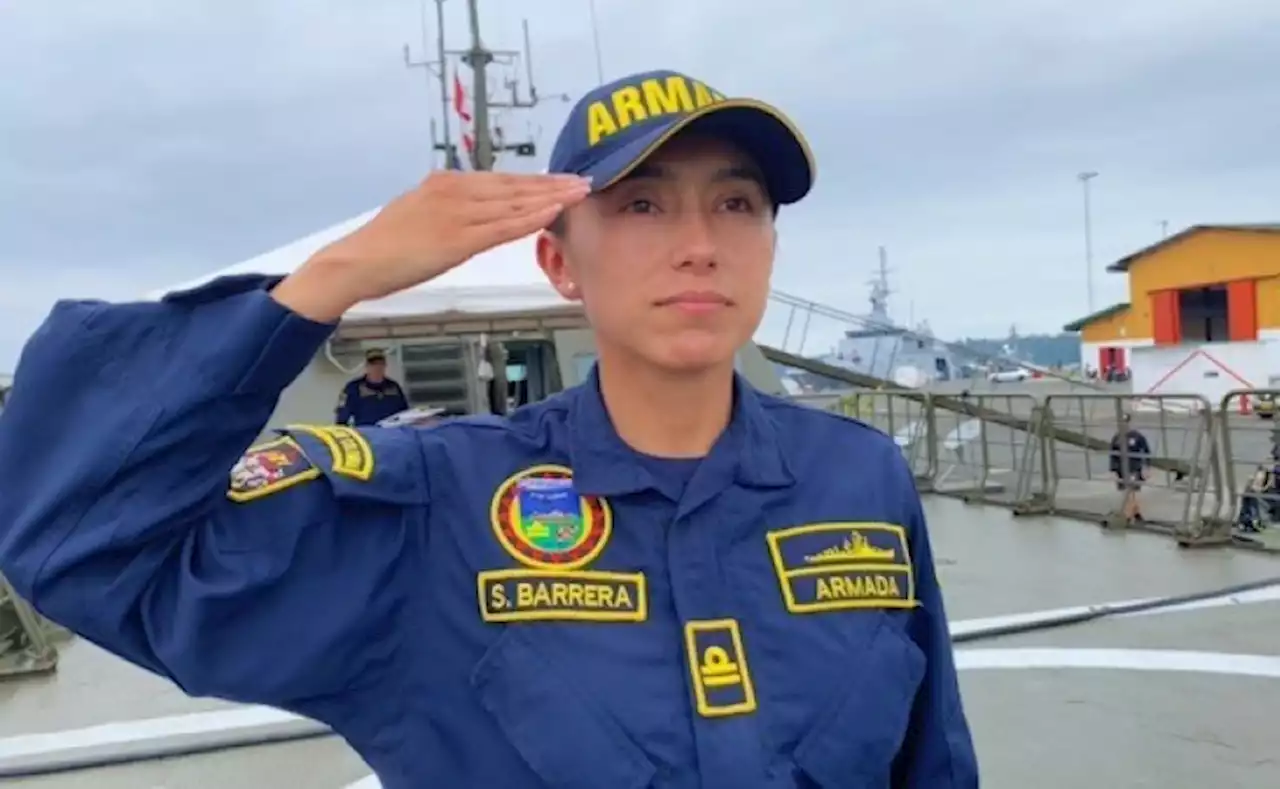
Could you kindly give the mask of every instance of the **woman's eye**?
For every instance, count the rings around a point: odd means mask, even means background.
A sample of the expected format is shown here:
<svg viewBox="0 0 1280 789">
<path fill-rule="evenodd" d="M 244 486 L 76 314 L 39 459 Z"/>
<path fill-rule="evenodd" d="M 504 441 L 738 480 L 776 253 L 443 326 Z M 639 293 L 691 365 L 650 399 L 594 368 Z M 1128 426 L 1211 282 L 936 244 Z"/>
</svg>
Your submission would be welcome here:
<svg viewBox="0 0 1280 789">
<path fill-rule="evenodd" d="M 646 199 L 637 199 L 629 202 L 624 210 L 635 213 L 651 213 L 655 207 L 651 201 Z"/>
<path fill-rule="evenodd" d="M 748 198 L 742 197 L 733 197 L 725 201 L 725 206 L 727 210 L 734 212 L 751 212 L 753 209 L 753 204 Z"/>
</svg>

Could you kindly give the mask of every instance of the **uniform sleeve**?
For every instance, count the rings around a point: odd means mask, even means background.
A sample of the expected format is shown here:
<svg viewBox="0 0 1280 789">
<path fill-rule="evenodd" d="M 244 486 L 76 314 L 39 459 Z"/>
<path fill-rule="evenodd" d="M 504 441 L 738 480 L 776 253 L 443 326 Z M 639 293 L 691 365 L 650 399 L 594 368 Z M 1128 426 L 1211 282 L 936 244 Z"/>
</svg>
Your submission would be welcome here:
<svg viewBox="0 0 1280 789">
<path fill-rule="evenodd" d="M 926 669 L 915 699 L 907 736 L 894 766 L 893 789 L 979 789 L 979 777 L 976 753 L 963 707 L 943 599 L 934 568 L 934 559 L 919 495 L 909 473 L 904 464 L 901 485 L 911 501 L 907 523 L 919 605 L 912 613 L 907 632 L 926 657 Z"/>
<path fill-rule="evenodd" d="M 345 690 L 372 666 L 386 666 L 396 646 L 391 625 L 408 535 L 426 497 L 421 449 L 404 433 L 385 431 L 363 438 L 369 460 L 357 469 L 359 488 L 344 495 L 336 461 L 317 450 L 301 454 L 302 441 L 284 437 L 241 456 L 265 425 L 283 388 L 307 365 L 332 329 L 287 312 L 259 285 L 228 294 L 212 289 L 162 303 L 116 305 L 61 302 L 25 347 L 10 400 L 0 420 L 0 570 L 39 611 L 102 647 L 173 681 L 189 693 L 294 708 L 299 701 Z M 380 455 L 387 470 L 380 478 L 373 470 Z"/>
</svg>

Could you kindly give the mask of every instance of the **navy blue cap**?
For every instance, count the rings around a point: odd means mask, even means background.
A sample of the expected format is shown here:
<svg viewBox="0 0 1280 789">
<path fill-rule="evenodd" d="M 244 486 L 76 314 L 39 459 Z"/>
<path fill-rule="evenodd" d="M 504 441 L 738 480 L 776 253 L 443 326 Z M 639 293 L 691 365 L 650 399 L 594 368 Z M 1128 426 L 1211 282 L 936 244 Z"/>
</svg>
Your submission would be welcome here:
<svg viewBox="0 0 1280 789">
<path fill-rule="evenodd" d="M 593 192 L 605 189 L 622 179 L 669 139 L 690 127 L 734 143 L 753 158 L 776 205 L 795 203 L 808 193 L 817 174 L 814 157 L 804 136 L 781 111 L 762 101 L 746 98 L 729 98 L 704 83 L 677 72 L 664 70 L 634 74 L 592 90 L 575 105 L 558 137 L 550 157 L 549 172 L 591 176 Z"/>
</svg>

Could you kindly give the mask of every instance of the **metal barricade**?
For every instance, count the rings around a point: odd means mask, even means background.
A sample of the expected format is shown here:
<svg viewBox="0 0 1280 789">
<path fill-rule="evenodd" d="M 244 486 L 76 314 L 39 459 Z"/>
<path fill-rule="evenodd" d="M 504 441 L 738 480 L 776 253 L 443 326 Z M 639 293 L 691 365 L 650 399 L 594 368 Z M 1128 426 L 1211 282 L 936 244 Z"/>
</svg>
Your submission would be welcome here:
<svg viewBox="0 0 1280 789">
<path fill-rule="evenodd" d="M 1273 409 L 1259 410 L 1258 406 L 1280 399 L 1280 390 L 1235 390 L 1225 394 L 1218 407 L 1216 417 L 1223 490 L 1217 516 L 1235 544 L 1280 553 L 1280 472 L 1280 426 Z"/>
<path fill-rule="evenodd" d="M 856 391 L 842 398 L 838 406 L 839 411 L 846 416 L 857 419 L 873 426 L 892 437 L 915 475 L 918 487 L 923 491 L 934 491 L 938 465 L 936 452 L 934 408 L 930 397 L 926 395 L 907 396 L 899 392 L 869 389 Z"/>
<path fill-rule="evenodd" d="M 53 638 L 64 631 L 42 617 L 23 599 L 19 597 L 4 577 L 0 575 L 0 678 L 52 671 L 56 668 L 58 657 L 57 651 L 52 642 Z"/>
<path fill-rule="evenodd" d="M 1216 485 L 1213 406 L 1204 398 L 1196 395 L 1148 395 L 1074 393 L 1046 395 L 1042 425 L 1050 482 L 1040 512 L 1086 518 L 1110 527 L 1134 527 L 1172 535 L 1185 545 L 1218 544 L 1224 540 L 1217 521 L 1221 487 Z M 1123 504 L 1132 489 L 1140 517 L 1131 521 L 1123 514 Z M 1133 454 L 1128 435 L 1133 430 L 1144 439 L 1149 451 Z M 1140 468 L 1141 479 L 1130 476 Z"/>
<path fill-rule="evenodd" d="M 1039 468 L 1039 438 L 1033 429 L 1037 408 L 1035 398 L 1027 394 L 973 394 L 966 392 L 944 401 L 944 407 L 936 407 L 936 452 L 939 459 L 936 492 L 957 496 L 970 503 L 995 504 L 1017 508 L 1029 497 L 1034 495 L 1034 471 Z"/>
</svg>

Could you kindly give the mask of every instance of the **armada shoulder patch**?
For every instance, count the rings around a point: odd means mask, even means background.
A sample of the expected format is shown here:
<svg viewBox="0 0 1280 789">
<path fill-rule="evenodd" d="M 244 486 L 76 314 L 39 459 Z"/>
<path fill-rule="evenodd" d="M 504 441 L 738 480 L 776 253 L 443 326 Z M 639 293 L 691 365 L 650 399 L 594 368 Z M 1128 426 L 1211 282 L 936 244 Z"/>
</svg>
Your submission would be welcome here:
<svg viewBox="0 0 1280 789">
<path fill-rule="evenodd" d="M 251 446 L 239 460 L 231 471 L 227 497 L 235 502 L 246 502 L 265 497 L 304 482 L 316 479 L 322 474 L 308 459 L 297 442 L 286 435 Z"/>
<path fill-rule="evenodd" d="M 344 426 L 299 424 L 287 426 L 287 430 L 311 435 L 324 445 L 330 456 L 332 473 L 367 483 L 372 478 L 374 470 L 374 456 L 368 440 L 356 429 Z"/>
<path fill-rule="evenodd" d="M 860 609 L 913 608 L 917 606 L 914 584 L 914 572 L 908 548 L 906 529 L 900 525 L 876 522 L 834 522 L 805 525 L 769 532 L 766 539 L 787 610 L 798 614 Z"/>
<path fill-rule="evenodd" d="M 573 484 L 572 471 L 566 467 L 554 465 L 538 465 L 521 471 L 509 477 L 500 484 L 491 501 L 490 516 L 495 537 L 507 553 L 522 564 L 535 569 L 557 571 L 577 570 L 584 567 L 599 556 L 606 546 L 612 531 L 612 510 L 604 498 L 579 495 Z"/>
</svg>

